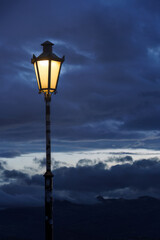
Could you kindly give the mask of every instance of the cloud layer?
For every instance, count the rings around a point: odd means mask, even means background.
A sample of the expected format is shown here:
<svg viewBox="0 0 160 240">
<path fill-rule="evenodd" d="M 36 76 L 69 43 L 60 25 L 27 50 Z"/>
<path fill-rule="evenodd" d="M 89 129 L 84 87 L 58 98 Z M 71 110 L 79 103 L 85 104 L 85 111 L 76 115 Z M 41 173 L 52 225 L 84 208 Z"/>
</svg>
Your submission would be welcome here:
<svg viewBox="0 0 160 240">
<path fill-rule="evenodd" d="M 105 162 L 100 162 L 96 163 L 88 159 L 84 159 L 80 160 L 76 167 L 59 166 L 54 171 L 54 198 L 63 200 L 65 199 L 73 202 L 88 203 L 94 203 L 97 201 L 95 197 L 99 195 L 110 198 L 135 198 L 146 195 L 154 197 L 160 198 L 160 159 L 152 158 L 148 160 L 144 159 L 127 163 L 128 160 L 121 161 L 121 164 L 117 164 L 109 168 Z M 40 206 L 44 204 L 44 178 L 42 174 L 35 174 L 31 176 L 24 172 L 15 170 L 8 170 L 4 162 L 1 162 L 0 168 L 1 174 L 0 199 L 0 207 L 19 206 Z M 41 168 L 41 167 L 37 161 L 37 167 Z"/>
</svg>

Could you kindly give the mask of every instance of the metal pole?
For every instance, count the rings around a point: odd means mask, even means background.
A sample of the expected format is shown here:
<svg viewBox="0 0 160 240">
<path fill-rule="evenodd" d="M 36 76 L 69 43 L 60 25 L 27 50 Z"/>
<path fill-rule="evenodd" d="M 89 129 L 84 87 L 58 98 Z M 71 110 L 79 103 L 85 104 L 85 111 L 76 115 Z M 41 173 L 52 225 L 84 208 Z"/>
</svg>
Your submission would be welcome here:
<svg viewBox="0 0 160 240">
<path fill-rule="evenodd" d="M 52 195 L 53 183 L 53 175 L 51 171 L 51 151 L 50 142 L 51 144 L 50 137 L 50 105 L 51 97 L 50 95 L 46 95 L 45 97 L 46 107 L 46 173 L 44 174 L 45 180 L 45 240 L 53 240 L 53 199 Z"/>
</svg>

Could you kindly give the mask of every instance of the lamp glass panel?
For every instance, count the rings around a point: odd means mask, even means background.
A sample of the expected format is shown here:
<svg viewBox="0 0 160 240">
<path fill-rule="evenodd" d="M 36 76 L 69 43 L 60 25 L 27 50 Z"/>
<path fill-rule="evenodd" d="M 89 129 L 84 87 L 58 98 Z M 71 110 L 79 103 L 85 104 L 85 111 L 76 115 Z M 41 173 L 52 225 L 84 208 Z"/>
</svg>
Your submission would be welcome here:
<svg viewBox="0 0 160 240">
<path fill-rule="evenodd" d="M 41 86 L 42 89 L 47 88 L 48 90 L 48 75 L 49 61 L 47 60 L 40 60 L 42 61 L 37 61 L 39 73 L 40 76 Z"/>
<path fill-rule="evenodd" d="M 38 76 L 36 63 L 34 63 L 34 67 L 36 75 L 38 86 L 39 90 L 40 89 Z"/>
<path fill-rule="evenodd" d="M 54 88 L 56 88 L 59 72 L 60 70 L 61 62 L 55 61 L 52 60 L 51 63 L 51 79 L 50 88 L 56 89 Z M 52 89 L 51 91 L 53 91 Z"/>
</svg>

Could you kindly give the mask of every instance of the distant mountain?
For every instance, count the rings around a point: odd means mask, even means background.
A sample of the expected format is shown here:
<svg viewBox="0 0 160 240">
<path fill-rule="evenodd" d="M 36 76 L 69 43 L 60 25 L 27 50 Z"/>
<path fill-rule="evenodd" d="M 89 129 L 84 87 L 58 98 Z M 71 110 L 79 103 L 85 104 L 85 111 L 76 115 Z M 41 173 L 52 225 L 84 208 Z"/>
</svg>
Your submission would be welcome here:
<svg viewBox="0 0 160 240">
<path fill-rule="evenodd" d="M 160 200 L 156 198 L 149 196 L 142 196 L 136 199 L 132 199 L 118 198 L 107 198 L 107 199 L 100 195 L 96 197 L 99 202 L 106 203 L 106 204 L 112 202 L 126 202 L 124 203 L 128 202 L 147 201 L 148 203 L 148 201 L 152 202 L 150 201 L 154 202 L 157 201 L 159 202 Z"/>
<path fill-rule="evenodd" d="M 94 205 L 88 205 L 74 204 L 67 201 L 54 201 L 54 230 L 55 240 L 109 240 L 138 240 L 142 239 L 147 240 L 156 240 L 160 239 L 160 200 L 146 196 L 130 200 L 119 198 L 121 199 L 105 199 L 101 196 L 98 195 L 99 203 Z M 44 209 L 39 207 L 35 208 L 24 208 L 6 209 L 0 211 L 0 240 L 44 240 Z"/>
</svg>

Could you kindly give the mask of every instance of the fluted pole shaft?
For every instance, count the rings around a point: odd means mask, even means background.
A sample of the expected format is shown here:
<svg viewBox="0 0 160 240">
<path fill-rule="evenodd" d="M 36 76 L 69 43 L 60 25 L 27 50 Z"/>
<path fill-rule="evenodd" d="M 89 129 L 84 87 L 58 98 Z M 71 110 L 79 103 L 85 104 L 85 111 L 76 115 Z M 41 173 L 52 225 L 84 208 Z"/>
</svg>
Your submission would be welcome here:
<svg viewBox="0 0 160 240">
<path fill-rule="evenodd" d="M 45 180 L 45 240 L 53 240 L 53 197 L 52 193 L 53 185 L 53 175 L 51 171 L 51 148 L 50 129 L 50 97 L 46 97 L 45 99 L 46 105 L 46 173 L 44 174 Z"/>
</svg>

